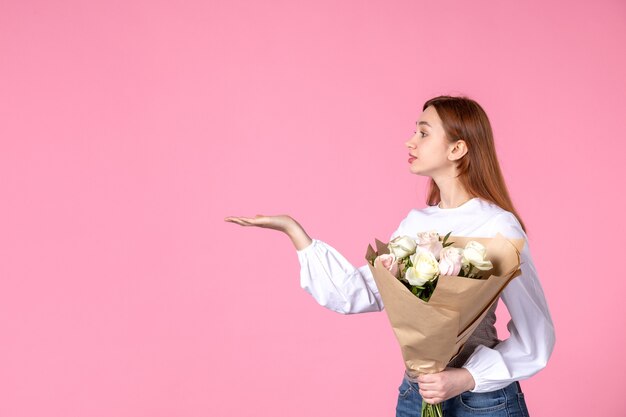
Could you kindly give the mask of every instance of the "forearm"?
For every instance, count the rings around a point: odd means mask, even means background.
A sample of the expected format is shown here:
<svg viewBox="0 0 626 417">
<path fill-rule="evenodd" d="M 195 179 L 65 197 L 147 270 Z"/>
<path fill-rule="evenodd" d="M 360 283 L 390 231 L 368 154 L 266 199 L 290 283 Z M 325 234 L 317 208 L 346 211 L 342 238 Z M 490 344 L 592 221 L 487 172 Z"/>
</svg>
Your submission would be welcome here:
<svg viewBox="0 0 626 417">
<path fill-rule="evenodd" d="M 303 228 L 294 220 L 292 225 L 287 228 L 286 233 L 289 237 L 297 250 L 301 250 L 309 246 L 312 242 L 312 240 Z"/>
</svg>

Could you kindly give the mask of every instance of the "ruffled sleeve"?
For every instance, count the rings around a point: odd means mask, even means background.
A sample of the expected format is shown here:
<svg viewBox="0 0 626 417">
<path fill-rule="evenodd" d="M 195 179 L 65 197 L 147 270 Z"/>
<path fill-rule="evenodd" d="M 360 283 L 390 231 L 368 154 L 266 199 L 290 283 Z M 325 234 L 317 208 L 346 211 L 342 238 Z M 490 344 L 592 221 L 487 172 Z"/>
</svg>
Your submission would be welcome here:
<svg viewBox="0 0 626 417">
<path fill-rule="evenodd" d="M 472 392 L 487 392 L 502 388 L 514 381 L 525 379 L 535 374 L 545 367 L 555 344 L 554 326 L 542 288 L 532 259 L 526 235 L 514 215 L 507 212 L 495 218 L 494 235 L 498 232 L 507 237 L 526 239 L 526 243 L 521 253 L 521 275 L 511 281 L 504 290 L 501 297 L 510 314 L 511 318 L 507 326 L 510 337 L 492 348 L 479 345 L 463 366 L 471 373 L 475 381 L 475 386 Z"/>
<path fill-rule="evenodd" d="M 357 269 L 343 256 L 338 251 L 328 244 L 314 238 L 312 244 L 302 250 L 298 251 L 298 256 L 301 266 L 300 278 L 302 288 L 306 291 L 322 306 L 342 314 L 349 314 L 379 311 L 383 310 L 383 304 L 367 263 Z"/>
<path fill-rule="evenodd" d="M 329 244 L 317 239 L 312 239 L 312 243 L 307 247 L 296 252 L 301 266 L 300 275 L 301 287 L 306 291 L 322 306 L 342 314 L 351 314 L 380 311 L 385 308 L 368 265 L 364 264 L 358 268 L 354 266 L 341 254 Z M 398 228 L 391 236 L 390 240 L 401 233 L 406 219 L 404 219 Z"/>
</svg>

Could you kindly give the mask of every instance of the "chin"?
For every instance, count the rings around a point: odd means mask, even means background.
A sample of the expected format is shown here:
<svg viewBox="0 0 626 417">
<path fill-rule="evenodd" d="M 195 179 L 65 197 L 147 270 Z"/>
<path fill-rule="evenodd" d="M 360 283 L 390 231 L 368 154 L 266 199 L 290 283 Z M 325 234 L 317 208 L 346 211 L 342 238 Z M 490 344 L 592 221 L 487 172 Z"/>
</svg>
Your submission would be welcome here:
<svg viewBox="0 0 626 417">
<path fill-rule="evenodd" d="M 415 175 L 420 176 L 427 177 L 431 177 L 428 174 L 423 172 L 411 169 L 410 172 Z"/>
</svg>

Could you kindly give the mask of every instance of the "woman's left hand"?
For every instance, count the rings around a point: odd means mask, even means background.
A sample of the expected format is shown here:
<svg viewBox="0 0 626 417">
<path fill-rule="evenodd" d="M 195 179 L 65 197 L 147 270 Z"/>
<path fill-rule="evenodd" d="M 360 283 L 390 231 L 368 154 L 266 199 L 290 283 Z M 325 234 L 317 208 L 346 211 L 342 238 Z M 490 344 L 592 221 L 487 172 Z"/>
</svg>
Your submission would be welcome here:
<svg viewBox="0 0 626 417">
<path fill-rule="evenodd" d="M 423 399 L 426 403 L 435 404 L 442 402 L 474 388 L 475 382 L 470 372 L 464 368 L 446 368 L 444 371 L 432 374 L 424 374 L 418 377 L 419 392 Z"/>
</svg>

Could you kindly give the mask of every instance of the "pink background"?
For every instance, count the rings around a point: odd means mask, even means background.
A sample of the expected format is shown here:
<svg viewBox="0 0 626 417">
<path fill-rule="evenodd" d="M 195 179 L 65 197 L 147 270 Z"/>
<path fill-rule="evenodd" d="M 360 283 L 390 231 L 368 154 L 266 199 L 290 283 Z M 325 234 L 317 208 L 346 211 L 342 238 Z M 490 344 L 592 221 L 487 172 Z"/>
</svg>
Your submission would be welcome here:
<svg viewBox="0 0 626 417">
<path fill-rule="evenodd" d="M 410 136 L 425 100 L 439 94 L 467 94 L 482 104 L 493 122 L 499 156 L 514 201 L 529 229 L 530 245 L 556 323 L 557 345 L 547 368 L 522 384 L 532 416 L 625 415 L 623 388 L 626 305 L 624 301 L 624 115 L 626 111 L 626 4 L 622 1 L 571 2 L 425 1 L 111 1 L 0 1 L 0 416 L 392 416 L 403 371 L 400 353 L 384 313 L 343 316 L 324 309 L 300 288 L 297 255 L 289 239 L 275 231 L 245 228 L 222 221 L 226 215 L 291 214 L 315 237 L 333 245 L 356 265 L 362 265 L 365 248 L 375 237 L 386 239 L 411 208 L 425 205 L 425 179 L 409 174 L 404 143 Z"/>
</svg>

